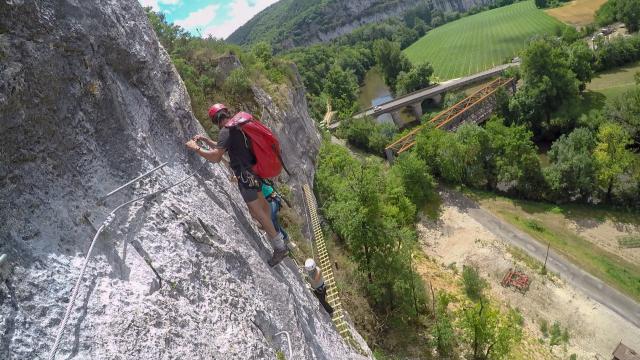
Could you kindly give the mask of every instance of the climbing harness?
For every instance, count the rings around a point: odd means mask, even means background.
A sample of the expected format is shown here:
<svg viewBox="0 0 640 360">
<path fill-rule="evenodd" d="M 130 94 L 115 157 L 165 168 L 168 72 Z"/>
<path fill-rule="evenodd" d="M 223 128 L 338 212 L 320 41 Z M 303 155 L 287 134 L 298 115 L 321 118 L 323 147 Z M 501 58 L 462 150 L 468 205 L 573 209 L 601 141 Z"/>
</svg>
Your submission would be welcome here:
<svg viewBox="0 0 640 360">
<path fill-rule="evenodd" d="M 175 183 L 149 194 L 143 195 L 128 201 L 118 206 L 111 211 L 97 231 L 91 243 L 75 285 L 64 317 L 59 327 L 55 342 L 49 354 L 48 360 L 54 360 L 61 341 L 64 330 L 69 319 L 75 303 L 84 274 L 92 253 L 96 241 L 101 233 L 111 222 L 115 217 L 115 213 L 122 208 L 135 202 L 149 199 L 160 193 L 170 189 L 186 181 L 191 178 L 207 164 L 204 162 L 194 171 L 186 177 Z M 145 177 L 165 166 L 166 162 L 115 190 L 108 194 L 104 198 L 113 194 L 125 187 L 131 184 L 136 180 Z"/>
</svg>

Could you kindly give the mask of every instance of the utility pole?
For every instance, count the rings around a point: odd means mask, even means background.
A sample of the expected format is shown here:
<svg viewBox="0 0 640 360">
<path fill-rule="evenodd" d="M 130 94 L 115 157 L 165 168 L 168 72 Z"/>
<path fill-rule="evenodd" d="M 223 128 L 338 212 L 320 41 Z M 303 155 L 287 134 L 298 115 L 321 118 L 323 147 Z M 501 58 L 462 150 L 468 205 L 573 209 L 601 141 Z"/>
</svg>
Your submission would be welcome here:
<svg viewBox="0 0 640 360">
<path fill-rule="evenodd" d="M 548 257 L 550 245 L 550 242 L 548 242 L 547 250 L 546 252 L 545 261 L 543 267 L 543 272 L 546 273 L 546 265 Z"/>
</svg>

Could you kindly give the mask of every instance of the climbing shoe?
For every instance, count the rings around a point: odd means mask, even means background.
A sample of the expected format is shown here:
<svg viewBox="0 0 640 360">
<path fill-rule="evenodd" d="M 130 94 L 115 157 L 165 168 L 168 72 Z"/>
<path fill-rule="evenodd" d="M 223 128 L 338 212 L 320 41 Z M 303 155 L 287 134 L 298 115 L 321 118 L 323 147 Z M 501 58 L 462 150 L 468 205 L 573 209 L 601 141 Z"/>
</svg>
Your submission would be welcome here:
<svg viewBox="0 0 640 360">
<path fill-rule="evenodd" d="M 271 259 L 268 260 L 268 264 L 272 267 L 276 266 L 278 264 L 287 256 L 289 252 L 288 248 L 285 247 L 284 249 L 275 249 Z"/>
</svg>

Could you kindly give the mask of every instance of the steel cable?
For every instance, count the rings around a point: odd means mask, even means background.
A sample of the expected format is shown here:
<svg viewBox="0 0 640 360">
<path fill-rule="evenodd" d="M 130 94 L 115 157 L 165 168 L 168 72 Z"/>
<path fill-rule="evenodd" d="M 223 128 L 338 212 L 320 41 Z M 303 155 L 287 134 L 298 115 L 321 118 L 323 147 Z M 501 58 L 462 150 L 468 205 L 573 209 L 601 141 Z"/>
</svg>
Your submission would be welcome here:
<svg viewBox="0 0 640 360">
<path fill-rule="evenodd" d="M 181 180 L 171 185 L 165 187 L 150 194 L 147 194 L 126 202 L 118 206 L 112 210 L 97 231 L 92 241 L 81 270 L 73 290 L 64 318 L 59 327 L 55 342 L 49 354 L 48 360 L 54 360 L 62 338 L 63 333 L 69 319 L 75 303 L 83 277 L 96 241 L 103 230 L 114 218 L 117 211 L 126 206 L 141 200 L 146 200 L 160 193 L 170 189 L 186 181 L 191 178 L 206 165 L 207 162 L 203 162 L 195 171 Z"/>
</svg>

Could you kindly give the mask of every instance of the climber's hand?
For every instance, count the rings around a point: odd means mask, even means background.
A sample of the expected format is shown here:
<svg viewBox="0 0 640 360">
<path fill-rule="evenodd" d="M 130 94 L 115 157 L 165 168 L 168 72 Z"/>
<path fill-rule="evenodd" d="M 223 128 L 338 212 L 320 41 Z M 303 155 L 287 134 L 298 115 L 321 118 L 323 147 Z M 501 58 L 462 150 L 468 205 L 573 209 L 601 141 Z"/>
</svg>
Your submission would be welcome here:
<svg viewBox="0 0 640 360">
<path fill-rule="evenodd" d="M 195 140 L 191 139 L 185 144 L 187 148 L 193 151 L 200 149 L 200 147 L 196 142 Z"/>
<path fill-rule="evenodd" d="M 195 135 L 192 139 L 193 140 L 196 142 L 201 141 L 205 141 L 206 143 L 207 138 L 206 136 L 199 134 Z"/>
</svg>

